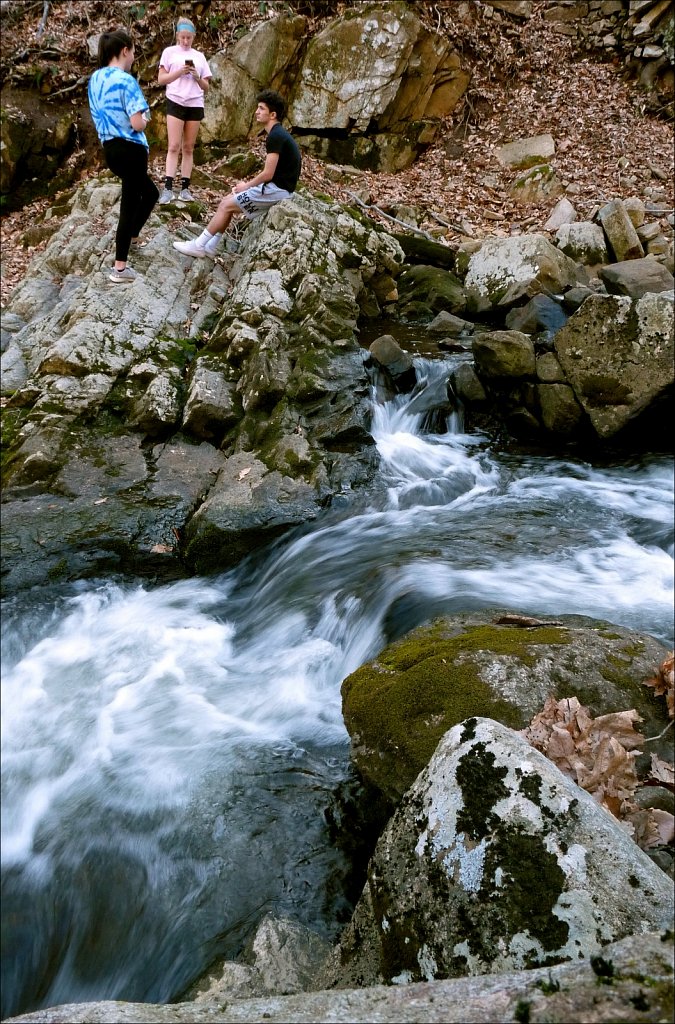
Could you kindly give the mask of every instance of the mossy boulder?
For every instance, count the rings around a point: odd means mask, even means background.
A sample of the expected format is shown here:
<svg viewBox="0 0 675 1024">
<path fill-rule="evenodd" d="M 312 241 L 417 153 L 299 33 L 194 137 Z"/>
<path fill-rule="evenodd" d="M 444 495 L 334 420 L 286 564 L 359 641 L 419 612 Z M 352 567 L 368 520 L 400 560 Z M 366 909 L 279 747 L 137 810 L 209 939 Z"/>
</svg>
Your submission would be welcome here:
<svg viewBox="0 0 675 1024">
<path fill-rule="evenodd" d="M 654 638 L 583 616 L 562 616 L 553 623 L 525 628 L 500 622 L 501 615 L 490 611 L 443 618 L 419 627 L 384 649 L 379 655 L 346 678 L 342 685 L 343 715 L 352 740 L 352 753 L 358 771 L 392 803 L 397 802 L 429 761 L 441 737 L 449 729 L 470 716 L 484 715 L 515 729 L 523 729 L 551 694 L 557 698 L 576 697 L 595 715 L 636 707 L 642 718 L 644 735 L 657 735 L 667 723 L 665 705 L 653 696 L 653 691 L 641 685 L 665 659 L 669 650 Z M 668 756 L 666 743 L 661 756 Z"/>
<path fill-rule="evenodd" d="M 667 402 L 672 416 L 672 396 L 675 379 L 675 331 L 672 295 L 648 292 L 639 298 L 617 295 L 591 295 L 554 337 L 555 353 L 577 400 L 589 418 L 597 435 L 606 440 L 629 426 L 635 427 L 638 417 L 655 409 L 658 402 Z"/>
<path fill-rule="evenodd" d="M 497 974 L 597 957 L 607 944 L 639 931 L 666 928 L 673 923 L 673 883 L 631 839 L 617 820 L 515 731 L 481 716 L 459 724 L 443 736 L 431 761 L 406 794 L 380 838 L 368 866 L 366 885 L 332 963 L 335 987 L 354 988 L 381 983 L 398 984 L 461 976 Z"/>
<path fill-rule="evenodd" d="M 400 275 L 397 282 L 399 298 L 396 308 L 397 314 L 405 319 L 431 320 L 438 312 L 445 311 L 454 314 L 462 312 L 466 306 L 466 299 L 461 283 L 450 271 L 435 266 L 419 264 L 405 269 Z"/>
</svg>

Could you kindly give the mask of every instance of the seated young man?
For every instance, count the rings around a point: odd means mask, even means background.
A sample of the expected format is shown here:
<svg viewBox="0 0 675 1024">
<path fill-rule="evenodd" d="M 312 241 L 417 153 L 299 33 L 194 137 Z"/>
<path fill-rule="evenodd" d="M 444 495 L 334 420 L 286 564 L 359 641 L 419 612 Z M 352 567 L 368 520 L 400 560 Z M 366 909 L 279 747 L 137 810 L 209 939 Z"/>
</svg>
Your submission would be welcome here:
<svg viewBox="0 0 675 1024">
<path fill-rule="evenodd" d="M 232 193 L 221 201 L 216 212 L 199 237 L 193 240 L 173 243 L 174 248 L 180 252 L 193 257 L 215 256 L 223 233 L 228 227 L 233 216 L 242 213 L 250 219 L 255 218 L 294 192 L 301 172 L 301 154 L 297 142 L 281 124 L 286 111 L 286 104 L 280 94 L 272 90 L 263 90 L 257 95 L 256 122 L 261 124 L 267 134 L 266 143 L 266 160 L 262 170 L 248 181 L 240 181 L 232 188 Z"/>
</svg>

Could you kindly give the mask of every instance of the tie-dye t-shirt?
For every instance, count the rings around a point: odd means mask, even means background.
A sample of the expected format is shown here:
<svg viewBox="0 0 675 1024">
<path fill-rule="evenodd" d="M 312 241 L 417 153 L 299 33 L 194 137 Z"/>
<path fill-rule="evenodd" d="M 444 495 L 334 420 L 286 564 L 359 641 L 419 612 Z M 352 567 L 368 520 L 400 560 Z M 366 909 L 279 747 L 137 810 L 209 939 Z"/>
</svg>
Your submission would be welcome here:
<svg viewBox="0 0 675 1024">
<path fill-rule="evenodd" d="M 130 117 L 134 114 L 148 109 L 148 104 L 136 79 L 130 74 L 114 66 L 108 66 L 95 71 L 91 76 L 88 87 L 88 96 L 90 109 L 95 128 L 102 143 L 115 138 L 120 138 L 149 147 L 144 132 L 135 131 L 131 126 Z"/>
</svg>

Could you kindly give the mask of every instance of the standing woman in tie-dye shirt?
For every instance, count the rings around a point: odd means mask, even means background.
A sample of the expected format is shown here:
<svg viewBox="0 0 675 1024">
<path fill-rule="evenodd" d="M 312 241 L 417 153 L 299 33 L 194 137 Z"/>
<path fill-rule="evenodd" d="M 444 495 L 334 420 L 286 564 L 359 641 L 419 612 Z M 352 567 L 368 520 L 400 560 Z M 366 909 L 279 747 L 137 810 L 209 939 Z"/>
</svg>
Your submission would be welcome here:
<svg viewBox="0 0 675 1024">
<path fill-rule="evenodd" d="M 115 263 L 108 280 L 117 283 L 132 282 L 137 275 L 127 264 L 131 242 L 138 242 L 138 237 L 159 197 L 159 191 L 148 175 L 148 144 L 143 130 L 150 119 L 149 108 L 138 83 L 129 72 L 134 60 L 134 44 L 127 32 L 120 29 L 102 34 L 99 42 L 98 55 L 99 68 L 90 78 L 88 89 L 89 106 L 96 130 L 103 147 L 107 167 L 122 180 L 120 211 L 115 243 Z"/>
</svg>

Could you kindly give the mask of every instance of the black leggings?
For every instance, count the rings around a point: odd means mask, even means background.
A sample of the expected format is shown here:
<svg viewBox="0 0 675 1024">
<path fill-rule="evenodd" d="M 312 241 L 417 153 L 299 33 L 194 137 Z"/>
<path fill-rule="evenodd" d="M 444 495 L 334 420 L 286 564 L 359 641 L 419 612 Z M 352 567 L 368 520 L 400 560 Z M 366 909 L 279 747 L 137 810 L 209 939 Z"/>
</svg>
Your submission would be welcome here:
<svg viewBox="0 0 675 1024">
<path fill-rule="evenodd" d="M 119 138 L 106 141 L 103 145 L 106 162 L 109 169 L 122 180 L 122 188 L 119 218 L 115 242 L 115 261 L 127 262 L 131 239 L 139 235 L 159 197 L 159 191 L 148 175 L 148 151 L 143 145 Z"/>
</svg>

